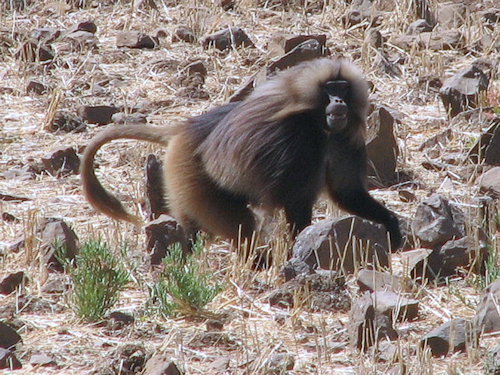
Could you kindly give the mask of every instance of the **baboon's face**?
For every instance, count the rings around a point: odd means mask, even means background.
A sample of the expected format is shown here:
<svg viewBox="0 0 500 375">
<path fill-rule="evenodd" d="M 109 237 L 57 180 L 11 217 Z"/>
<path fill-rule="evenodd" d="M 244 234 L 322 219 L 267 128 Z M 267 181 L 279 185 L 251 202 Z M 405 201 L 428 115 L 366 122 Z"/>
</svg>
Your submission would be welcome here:
<svg viewBox="0 0 500 375">
<path fill-rule="evenodd" d="M 329 100 L 325 110 L 327 128 L 326 130 L 330 132 L 340 132 L 344 130 L 348 122 L 348 116 L 349 114 L 347 101 L 350 88 L 349 81 L 339 79 L 338 80 L 328 81 L 325 85 L 325 90 Z"/>
</svg>

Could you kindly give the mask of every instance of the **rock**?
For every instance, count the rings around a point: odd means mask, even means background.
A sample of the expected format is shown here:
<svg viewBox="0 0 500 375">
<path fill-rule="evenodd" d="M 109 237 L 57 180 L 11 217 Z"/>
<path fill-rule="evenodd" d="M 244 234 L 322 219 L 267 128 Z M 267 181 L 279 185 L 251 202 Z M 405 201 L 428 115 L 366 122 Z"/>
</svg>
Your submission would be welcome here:
<svg viewBox="0 0 500 375">
<path fill-rule="evenodd" d="M 163 214 L 156 219 L 152 221 L 145 226 L 146 244 L 147 251 L 151 254 L 151 264 L 154 265 L 161 264 L 162 259 L 164 258 L 168 251 L 168 247 L 179 242 L 184 253 L 190 252 L 190 247 L 188 239 L 184 230 L 173 217 Z"/>
<path fill-rule="evenodd" d="M 223 51 L 233 47 L 235 48 L 242 47 L 254 47 L 254 43 L 250 39 L 246 33 L 239 27 L 229 27 L 220 31 L 210 35 L 204 38 L 202 45 L 206 48 L 213 46 L 217 49 Z"/>
<path fill-rule="evenodd" d="M 12 223 L 21 221 L 20 220 L 20 219 L 13 215 L 7 212 L 2 212 L 1 219 L 5 222 Z"/>
<path fill-rule="evenodd" d="M 97 30 L 97 27 L 94 21 L 90 20 L 88 20 L 79 23 L 70 28 L 68 31 L 70 33 L 77 31 L 83 31 L 95 34 Z"/>
<path fill-rule="evenodd" d="M 431 32 L 433 28 L 433 26 L 428 23 L 425 19 L 418 19 L 409 25 L 407 33 L 413 35 L 418 34 L 424 32 Z"/>
<path fill-rule="evenodd" d="M 142 113 L 137 113 L 127 114 L 122 112 L 118 112 L 114 114 L 113 114 L 111 119 L 114 124 L 146 124 L 147 122 L 147 115 Z"/>
<path fill-rule="evenodd" d="M 409 190 L 405 189 L 400 189 L 402 190 L 398 190 L 398 194 L 401 201 L 406 203 L 413 202 L 417 200 L 417 198 L 415 194 Z"/>
<path fill-rule="evenodd" d="M 276 353 L 271 355 L 271 356 L 268 360 L 266 368 L 266 374 L 283 374 L 287 371 L 292 371 L 294 367 L 295 363 L 293 355 L 286 353 Z"/>
<path fill-rule="evenodd" d="M 486 151 L 489 145 L 495 134 L 500 133 L 500 118 L 494 118 L 491 122 L 487 127 L 482 133 L 478 140 L 470 149 L 467 156 L 472 163 L 478 164 L 483 162 L 485 158 Z M 496 149 L 494 155 L 496 155 Z"/>
<path fill-rule="evenodd" d="M 294 278 L 299 275 L 304 274 L 310 274 L 314 273 L 314 267 L 308 264 L 302 260 L 297 258 L 291 258 L 284 266 L 282 272 L 284 276 L 286 281 L 288 281 Z"/>
<path fill-rule="evenodd" d="M 57 39 L 58 39 L 61 34 L 61 30 L 51 27 L 44 27 L 46 28 L 42 28 L 36 29 L 31 31 L 31 37 L 32 41 L 39 43 L 45 44 L 49 44 L 53 42 Z"/>
<path fill-rule="evenodd" d="M 147 356 L 146 355 L 146 350 L 142 344 L 125 344 L 117 348 L 111 356 L 113 358 L 111 373 L 116 374 L 145 374 L 144 370 Z M 167 373 L 158 372 L 151 374 L 166 375 Z M 106 368 L 107 371 L 103 371 L 100 373 L 109 373 L 110 369 Z"/>
<path fill-rule="evenodd" d="M 235 0 L 219 0 L 218 3 L 219 6 L 225 11 L 233 10 L 236 6 Z"/>
<path fill-rule="evenodd" d="M 294 279 L 285 283 L 271 293 L 268 298 L 270 305 L 285 308 L 293 307 L 298 298 L 302 298 L 301 305 L 313 311 L 329 310 L 342 311 L 347 311 L 350 307 L 350 299 L 346 291 L 344 278 L 338 276 L 337 272 L 324 271 L 308 275 L 303 274 L 298 276 Z"/>
<path fill-rule="evenodd" d="M 163 355 L 159 353 L 156 353 L 147 361 L 144 370 L 143 375 L 183 375 L 173 361 L 169 361 L 163 357 Z"/>
<path fill-rule="evenodd" d="M 218 358 L 213 361 L 210 365 L 210 369 L 214 372 L 212 373 L 220 374 L 218 373 L 222 374 L 231 373 L 228 371 L 230 367 L 230 359 L 229 357 L 225 357 L 219 356 Z"/>
<path fill-rule="evenodd" d="M 32 366 L 48 367 L 51 366 L 57 367 L 57 363 L 53 356 L 45 354 L 46 353 L 37 353 L 32 355 L 31 356 L 29 361 Z"/>
<path fill-rule="evenodd" d="M 76 153 L 76 150 L 72 147 L 68 147 L 70 148 L 60 149 L 49 155 L 44 156 L 41 160 L 46 171 L 53 176 L 61 177 L 73 174 L 75 175 L 79 174 L 80 163 L 80 159 Z"/>
<path fill-rule="evenodd" d="M 461 238 L 465 236 L 465 218 L 463 212 L 457 207 L 449 203 L 447 199 L 437 194 L 433 194 L 421 203 L 417 208 L 414 219 L 412 223 L 412 228 L 416 235 L 420 240 L 423 246 L 431 248 L 442 246 L 446 242 L 454 238 Z"/>
<path fill-rule="evenodd" d="M 230 102 L 240 101 L 247 97 L 252 92 L 254 88 L 261 84 L 271 77 L 277 72 L 296 65 L 302 62 L 311 60 L 323 56 L 327 55 L 327 50 L 323 48 L 318 40 L 314 39 L 309 39 L 298 45 L 286 54 L 273 62 L 266 68 L 259 71 L 250 77 L 229 99 Z"/>
<path fill-rule="evenodd" d="M 326 219 L 309 226 L 298 235 L 292 253 L 292 257 L 303 261 L 311 267 L 337 270 L 341 269 L 345 272 L 351 273 L 366 262 L 379 264 L 386 267 L 388 263 L 387 254 L 389 247 L 386 230 L 382 226 L 354 216 L 349 216 L 339 219 Z M 363 262 L 361 258 L 361 252 L 363 256 Z"/>
<path fill-rule="evenodd" d="M 370 186 L 387 186 L 394 182 L 396 175 L 397 156 L 399 155 L 399 151 L 394 133 L 394 118 L 386 108 L 380 106 L 370 118 L 372 136 L 366 141 L 366 149 L 368 161 L 368 170 L 367 172 Z"/>
<path fill-rule="evenodd" d="M 371 292 L 376 291 L 387 291 L 387 290 L 395 292 L 403 291 L 405 288 L 405 283 L 401 277 L 384 272 L 366 269 L 363 269 L 358 272 L 357 279 L 357 283 L 359 287 L 362 292 L 367 290 Z"/>
<path fill-rule="evenodd" d="M 100 105 L 98 106 L 81 106 L 77 111 L 78 115 L 84 120 L 88 123 L 101 125 L 105 125 L 111 123 L 113 114 L 114 114 L 120 111 L 116 106 Z"/>
<path fill-rule="evenodd" d="M 119 48 L 124 47 L 142 49 L 151 49 L 155 48 L 159 46 L 159 39 L 156 37 L 147 35 L 137 31 L 124 31 L 117 34 L 116 39 L 116 46 Z"/>
<path fill-rule="evenodd" d="M 494 167 L 481 175 L 479 178 L 479 182 L 480 190 L 483 193 L 488 194 L 495 198 L 500 198 L 500 167 Z"/>
<path fill-rule="evenodd" d="M 21 337 L 17 332 L 16 330 L 2 321 L 0 321 L 0 348 L 7 349 L 13 349 L 17 343 L 21 341 Z"/>
<path fill-rule="evenodd" d="M 67 44 L 69 51 L 75 51 L 79 52 L 97 49 L 98 41 L 97 37 L 93 33 L 86 31 L 80 30 L 75 31 L 65 35 L 64 40 L 69 43 Z"/>
<path fill-rule="evenodd" d="M 28 94 L 32 93 L 37 95 L 41 95 L 45 94 L 49 90 L 47 86 L 40 82 L 33 80 L 32 80 L 27 84 L 26 89 L 26 93 Z"/>
<path fill-rule="evenodd" d="M 65 249 L 65 253 L 60 255 L 70 260 L 73 260 L 78 252 L 78 238 L 75 233 L 62 219 L 53 218 L 49 218 L 41 225 L 40 232 L 40 236 L 42 243 L 41 253 L 42 253 L 44 261 L 51 270 L 62 271 L 63 269 L 62 265 L 55 255 L 57 248 L 53 245 L 58 244 Z"/>
<path fill-rule="evenodd" d="M 415 320 L 418 316 L 419 304 L 418 300 L 406 298 L 400 294 L 390 291 L 379 291 L 372 292 L 372 295 L 371 295 L 375 309 L 375 311 L 387 316 L 391 319 L 395 318 L 397 321 L 408 320 Z"/>
<path fill-rule="evenodd" d="M 49 278 L 47 282 L 43 285 L 41 289 L 43 293 L 54 294 L 61 294 L 67 291 L 69 287 L 68 279 L 64 277 L 59 276 L 61 275 L 54 276 L 54 274 L 49 274 Z"/>
<path fill-rule="evenodd" d="M 485 154 L 485 160 L 484 158 L 486 164 L 496 166 L 500 166 L 500 126 L 497 125 L 494 131 L 491 139 L 486 147 Z"/>
<path fill-rule="evenodd" d="M 440 249 L 435 249 L 429 258 L 428 267 L 432 274 L 441 276 L 441 277 L 455 274 L 457 268 L 462 267 L 469 270 L 473 265 L 474 267 L 473 271 L 480 274 L 484 273 L 484 262 L 487 258 L 488 252 L 487 246 L 483 241 L 477 246 L 473 240 L 466 236 L 455 240 L 448 240 Z"/>
<path fill-rule="evenodd" d="M 185 41 L 183 42 L 190 43 L 196 43 L 197 39 L 193 31 L 189 28 L 185 26 L 179 26 L 175 31 L 173 36 L 172 37 L 172 42 Z"/>
<path fill-rule="evenodd" d="M 426 149 L 443 148 L 453 139 L 453 130 L 450 128 L 447 129 L 429 138 L 420 145 L 418 151 L 422 151 Z"/>
<path fill-rule="evenodd" d="M 360 297 L 353 301 L 349 315 L 349 319 L 348 332 L 350 340 L 350 344 L 360 349 L 366 350 L 369 347 L 375 342 L 374 338 L 375 334 L 374 330 L 375 310 L 369 292 L 365 292 Z"/>
<path fill-rule="evenodd" d="M 318 40 L 314 39 L 309 39 L 304 42 L 298 45 L 291 50 L 283 56 L 278 59 L 270 64 L 267 69 L 267 76 L 268 78 L 275 74 L 277 71 L 281 71 L 287 69 L 300 63 L 306 61 L 312 60 L 321 56 L 325 56 L 326 52 L 322 45 Z"/>
<path fill-rule="evenodd" d="M 370 0 L 362 0 L 360 1 L 353 2 L 350 8 L 346 14 L 342 18 L 342 22 L 344 27 L 348 28 L 359 24 L 365 21 L 368 28 L 375 27 L 380 25 L 381 19 L 381 14 Z"/>
<path fill-rule="evenodd" d="M 500 375 L 500 346 L 498 346 L 489 351 L 488 355 L 488 359 L 486 362 L 485 374 L 492 375 Z"/>
<path fill-rule="evenodd" d="M 58 111 L 55 116 L 52 123 L 48 129 L 49 130 L 55 132 L 59 131 L 70 132 L 80 132 L 85 131 L 87 126 L 85 122 L 78 116 L 71 112 L 62 111 Z"/>
<path fill-rule="evenodd" d="M 474 332 L 472 323 L 464 319 L 453 319 L 443 324 L 430 332 L 421 339 L 421 348 L 430 348 L 432 355 L 436 357 L 446 356 L 448 353 L 461 352 L 467 351 L 465 349 L 478 344 L 478 335 Z"/>
<path fill-rule="evenodd" d="M 21 369 L 22 365 L 13 352 L 7 349 L 1 348 L 0 346 L 0 370 L 14 370 Z"/>
<path fill-rule="evenodd" d="M 292 35 L 288 35 L 278 34 L 273 37 L 269 43 L 268 48 L 272 56 L 281 56 L 291 51 L 301 44 L 308 41 L 312 39 L 317 41 L 321 49 L 326 50 L 326 34 Z"/>
<path fill-rule="evenodd" d="M 121 329 L 125 326 L 134 323 L 135 319 L 132 315 L 128 314 L 118 311 L 114 311 L 109 314 L 109 315 L 107 323 L 107 328 L 111 330 L 117 330 Z"/>
<path fill-rule="evenodd" d="M 447 2 L 443 3 L 436 3 L 436 11 L 437 21 L 439 24 L 439 26 L 448 29 L 453 28 L 457 28 L 463 25 L 464 22 L 467 18 L 467 11 L 466 7 L 463 3 L 457 2 Z"/>
<path fill-rule="evenodd" d="M 147 202 L 147 208 L 150 220 L 156 220 L 161 214 L 166 212 L 163 181 L 163 171 L 162 162 L 156 158 L 155 154 L 148 154 L 145 169 L 146 182 L 145 183 Z"/>
<path fill-rule="evenodd" d="M 444 81 L 443 85 L 440 90 L 440 96 L 444 106 L 452 118 L 459 113 L 471 108 L 477 108 L 480 94 L 486 92 L 489 84 L 489 78 L 475 65 L 471 65 L 471 66 L 462 70 L 451 77 Z"/>
<path fill-rule="evenodd" d="M 433 250 L 427 249 L 421 248 L 423 249 L 416 249 L 403 252 L 400 259 L 401 264 L 406 273 L 414 278 L 420 276 L 424 274 L 424 265 L 427 265 L 429 256 L 433 253 Z"/>
<path fill-rule="evenodd" d="M 400 35 L 394 39 L 393 44 L 405 50 L 411 50 L 414 45 L 421 49 L 428 49 L 434 51 L 460 49 L 464 47 L 464 37 L 460 32 L 452 30 L 446 30 L 438 33 L 432 32 L 425 32 L 415 35 Z"/>
<path fill-rule="evenodd" d="M 367 350 L 371 346 L 380 339 L 385 338 L 392 340 L 397 339 L 398 335 L 392 326 L 392 321 L 386 316 L 376 312 L 373 304 L 373 300 L 369 292 L 365 292 L 357 299 L 353 301 L 349 315 L 349 321 L 348 332 L 350 340 L 350 344 L 363 351 Z"/>
<path fill-rule="evenodd" d="M 20 47 L 14 55 L 15 58 L 25 62 L 48 62 L 54 60 L 54 53 L 50 45 L 40 44 L 34 41 L 27 41 Z"/>
<path fill-rule="evenodd" d="M 13 273 L 3 279 L 0 283 L 0 294 L 7 295 L 15 291 L 19 285 L 21 285 L 24 279 L 24 272 L 22 271 L 18 271 L 20 272 Z"/>
<path fill-rule="evenodd" d="M 474 319 L 474 325 L 477 331 L 480 331 L 481 333 L 500 332 L 500 312 L 498 307 L 500 306 L 500 279 L 498 279 L 491 283 L 484 291 L 477 307 Z"/>
</svg>

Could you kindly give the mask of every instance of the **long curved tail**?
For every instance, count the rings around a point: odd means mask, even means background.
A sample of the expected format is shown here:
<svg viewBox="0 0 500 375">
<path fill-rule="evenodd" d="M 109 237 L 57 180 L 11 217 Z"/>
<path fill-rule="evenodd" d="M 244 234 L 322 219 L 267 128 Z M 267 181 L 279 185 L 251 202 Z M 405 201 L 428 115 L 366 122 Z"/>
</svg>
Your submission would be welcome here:
<svg viewBox="0 0 500 375">
<path fill-rule="evenodd" d="M 105 189 L 101 184 L 97 178 L 94 171 L 94 159 L 97 152 L 103 145 L 113 140 L 120 139 L 132 139 L 151 142 L 163 145 L 167 145 L 170 138 L 179 132 L 179 127 L 175 126 L 167 128 L 161 128 L 148 125 L 125 125 L 121 126 L 114 126 L 103 131 L 94 137 L 85 149 L 80 172 L 81 176 L 84 194 L 91 205 L 99 211 L 113 218 L 130 222 L 136 225 L 142 225 L 142 220 L 136 216 L 128 213 L 119 200 Z"/>
</svg>

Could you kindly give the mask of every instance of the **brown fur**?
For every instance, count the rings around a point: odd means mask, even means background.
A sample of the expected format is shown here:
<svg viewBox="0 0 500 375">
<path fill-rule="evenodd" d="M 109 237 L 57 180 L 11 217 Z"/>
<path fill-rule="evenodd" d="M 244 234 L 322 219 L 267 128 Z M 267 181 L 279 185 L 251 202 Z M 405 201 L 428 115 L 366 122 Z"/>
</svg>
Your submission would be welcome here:
<svg viewBox="0 0 500 375">
<path fill-rule="evenodd" d="M 248 204 L 259 206 L 269 211 L 284 207 L 288 222 L 298 231 L 310 223 L 312 206 L 322 190 L 327 190 L 331 198 L 348 211 L 385 224 L 394 237 L 400 237 L 395 216 L 368 195 L 365 185 L 366 156 L 364 146 L 365 121 L 368 104 L 367 84 L 360 73 L 352 64 L 342 59 L 317 59 L 281 72 L 258 88 L 242 102 L 228 104 L 191 119 L 173 131 L 147 126 L 121 126 L 104 131 L 90 143 L 83 159 L 82 177 L 85 194 L 92 205 L 109 216 L 138 223 L 138 219 L 125 211 L 118 200 L 104 190 L 96 178 L 92 166 L 95 153 L 105 143 L 117 138 L 130 138 L 165 144 L 171 136 L 165 158 L 165 183 L 168 202 L 172 215 L 188 228 L 205 230 L 228 238 L 237 239 L 240 233 L 247 238 L 255 228 L 255 221 Z M 325 109 L 329 99 L 324 88 L 326 81 L 347 80 L 350 85 L 349 97 L 345 99 L 348 109 L 347 127 L 341 133 L 331 134 L 325 130 Z"/>
</svg>

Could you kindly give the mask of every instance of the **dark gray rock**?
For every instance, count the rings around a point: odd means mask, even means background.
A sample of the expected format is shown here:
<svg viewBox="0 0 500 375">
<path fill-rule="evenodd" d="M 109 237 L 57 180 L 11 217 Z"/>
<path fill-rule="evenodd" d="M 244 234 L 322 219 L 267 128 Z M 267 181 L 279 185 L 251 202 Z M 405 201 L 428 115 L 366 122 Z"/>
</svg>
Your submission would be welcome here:
<svg viewBox="0 0 500 375">
<path fill-rule="evenodd" d="M 79 174 L 80 164 L 80 159 L 73 147 L 61 149 L 56 151 L 51 154 L 45 156 L 41 158 L 45 171 L 52 175 L 52 176 L 61 177 L 73 174 L 75 175 Z"/>
<path fill-rule="evenodd" d="M 396 177 L 396 172 L 397 158 L 399 151 L 394 133 L 394 118 L 386 108 L 380 106 L 370 117 L 369 122 L 371 125 L 371 130 L 372 134 L 366 144 L 366 149 L 368 161 L 368 170 L 367 172 L 370 186 L 387 186 L 393 183 Z"/>
<path fill-rule="evenodd" d="M 283 374 L 288 371 L 292 371 L 294 367 L 295 363 L 293 355 L 289 353 L 276 353 L 271 355 L 267 363 L 266 370 L 266 374 Z"/>
<path fill-rule="evenodd" d="M 24 279 L 24 272 L 22 271 L 18 271 L 20 272 L 13 273 L 4 278 L 0 283 L 0 294 L 7 295 L 15 291 L 19 285 L 21 285 Z"/>
<path fill-rule="evenodd" d="M 477 346 L 478 340 L 478 336 L 474 330 L 471 322 L 464 319 L 454 319 L 445 323 L 428 333 L 425 337 L 421 339 L 421 344 L 422 348 L 430 348 L 432 355 L 436 357 L 446 356 L 447 354 L 457 352 L 464 352 L 469 348 Z"/>
<path fill-rule="evenodd" d="M 398 321 L 407 320 L 413 320 L 418 317 L 419 305 L 418 300 L 407 298 L 398 293 L 390 291 L 375 291 L 371 295 L 375 309 L 375 311 L 387 316 L 392 319 L 394 318 Z"/>
<path fill-rule="evenodd" d="M 302 298 L 301 305 L 306 308 L 315 311 L 331 310 L 338 311 L 347 311 L 351 305 L 351 301 L 345 286 L 345 279 L 341 277 L 334 271 L 325 271 L 321 271 L 313 274 L 303 274 L 285 283 L 271 293 L 268 298 L 271 306 L 278 306 L 284 308 L 288 308 L 293 307 L 297 297 Z"/>
<path fill-rule="evenodd" d="M 146 244 L 147 251 L 151 254 L 151 264 L 154 265 L 161 264 L 162 259 L 164 258 L 168 251 L 168 247 L 176 243 L 179 243 L 185 253 L 190 251 L 189 241 L 184 230 L 175 219 L 162 213 L 157 219 L 152 221 L 145 226 Z"/>
<path fill-rule="evenodd" d="M 172 37 L 172 42 L 185 41 L 183 42 L 190 43 L 196 43 L 197 39 L 193 31 L 189 28 L 184 26 L 179 26 L 175 31 L 173 36 Z"/>
<path fill-rule="evenodd" d="M 491 139 L 486 147 L 485 154 L 485 163 L 489 165 L 498 166 L 500 165 L 500 126 L 496 126 Z"/>
<path fill-rule="evenodd" d="M 497 279 L 486 288 L 483 293 L 480 301 L 477 307 L 474 319 L 475 328 L 482 333 L 500 332 L 500 312 L 498 307 L 500 306 L 500 279 Z"/>
<path fill-rule="evenodd" d="M 478 104 L 479 95 L 487 90 L 489 83 L 488 77 L 475 65 L 471 65 L 470 67 L 466 68 L 444 81 L 443 85 L 440 90 L 440 95 L 444 106 L 452 118 L 453 117 L 467 109 L 476 108 Z"/>
<path fill-rule="evenodd" d="M 425 19 L 418 19 L 409 25 L 407 33 L 410 34 L 418 34 L 424 32 L 428 32 L 432 31 L 433 26 L 428 23 Z"/>
<path fill-rule="evenodd" d="M 0 370 L 17 370 L 22 368 L 22 365 L 13 352 L 7 349 L 0 347 Z"/>
<path fill-rule="evenodd" d="M 500 198 L 500 167 L 494 167 L 481 175 L 479 178 L 479 182 L 480 190 L 483 193 L 488 194 L 495 198 Z"/>
<path fill-rule="evenodd" d="M 436 11 L 437 21 L 440 27 L 447 28 L 447 29 L 461 27 L 464 23 L 464 21 L 467 17 L 467 11 L 466 7 L 463 3 L 459 2 L 447 2 L 443 3 L 436 3 Z"/>
<path fill-rule="evenodd" d="M 487 360 L 486 365 L 486 374 L 491 375 L 500 375 L 500 346 L 498 346 L 489 351 Z"/>
<path fill-rule="evenodd" d="M 73 260 L 78 252 L 78 238 L 75 232 L 70 228 L 66 222 L 61 219 L 55 218 L 48 218 L 41 226 L 39 230 L 40 234 L 40 238 L 42 243 L 41 252 L 44 261 L 47 265 L 49 269 L 57 271 L 62 271 L 63 267 L 56 255 L 57 247 L 54 245 L 58 244 L 65 250 L 64 254 L 59 255 L 69 260 Z"/>
<path fill-rule="evenodd" d="M 387 233 L 384 227 L 354 216 L 350 216 L 338 219 L 326 219 L 305 228 L 297 237 L 292 252 L 292 257 L 303 261 L 311 267 L 344 271 L 350 273 L 365 263 L 378 264 L 384 266 L 388 265 L 387 253 L 389 246 L 387 239 Z"/>
<path fill-rule="evenodd" d="M 65 111 L 58 111 L 48 129 L 50 131 L 56 132 L 60 131 L 67 132 L 81 132 L 86 130 L 87 125 L 82 118 L 78 116 L 74 113 Z"/>
<path fill-rule="evenodd" d="M 31 365 L 39 367 L 57 367 L 57 363 L 54 357 L 45 353 L 36 353 L 32 355 L 31 356 L 29 360 L 29 361 Z"/>
<path fill-rule="evenodd" d="M 88 123 L 101 125 L 105 125 L 111 123 L 113 114 L 114 114 L 120 111 L 116 106 L 101 105 L 97 106 L 83 106 L 77 109 L 77 114 Z"/>
<path fill-rule="evenodd" d="M 0 322 L 0 348 L 7 349 L 13 349 L 17 343 L 21 341 L 21 337 L 14 328 L 1 321 Z"/>
<path fill-rule="evenodd" d="M 358 272 L 357 279 L 357 283 L 361 291 L 385 291 L 389 290 L 395 292 L 401 291 L 405 289 L 405 283 L 401 277 L 384 272 L 366 269 L 363 269 Z"/>
<path fill-rule="evenodd" d="M 140 49 L 151 49 L 155 48 L 159 46 L 159 39 L 154 36 L 150 36 L 137 31 L 124 31 L 117 34 L 116 39 L 116 46 L 119 48 L 124 47 Z"/>
<path fill-rule="evenodd" d="M 455 240 L 449 240 L 440 249 L 435 249 L 429 258 L 428 266 L 433 275 L 446 276 L 454 274 L 459 267 L 469 269 L 473 266 L 473 271 L 482 274 L 484 270 L 484 261 L 486 260 L 488 252 L 486 243 L 480 241 L 479 245 L 476 244 L 474 240 L 466 236 Z"/>
<path fill-rule="evenodd" d="M 44 84 L 40 82 L 35 80 L 32 80 L 27 84 L 26 89 L 27 94 L 31 94 L 32 93 L 38 95 L 42 95 L 48 92 L 48 87 Z"/>
<path fill-rule="evenodd" d="M 254 47 L 254 43 L 250 39 L 246 33 L 239 27 L 230 27 L 205 37 L 202 43 L 205 48 L 212 46 L 219 50 L 223 51 L 233 47 L 235 48 L 242 47 Z"/>
<path fill-rule="evenodd" d="M 500 133 L 500 118 L 492 120 L 490 124 L 481 124 L 481 127 L 485 127 L 487 130 L 483 131 L 477 142 L 473 145 L 469 151 L 467 156 L 470 160 L 472 162 L 476 164 L 482 163 L 485 159 L 486 151 L 494 135 Z M 497 150 L 492 149 L 493 155 L 496 156 Z"/>
<path fill-rule="evenodd" d="M 423 246 L 431 248 L 437 247 L 454 238 L 461 238 L 465 236 L 465 218 L 463 212 L 457 207 L 449 203 L 450 202 L 439 194 L 433 194 L 418 206 L 412 223 L 412 227 L 415 234 L 420 240 Z"/>
<path fill-rule="evenodd" d="M 20 60 L 24 62 L 49 62 L 53 60 L 55 55 L 53 50 L 51 46 L 47 44 L 41 44 L 35 41 L 27 41 L 21 45 L 17 51 L 14 55 L 15 58 Z"/>
<path fill-rule="evenodd" d="M 367 349 L 376 342 L 382 339 L 386 339 L 393 340 L 397 339 L 398 335 L 392 325 L 392 320 L 387 316 L 376 311 L 374 306 L 373 299 L 369 292 L 364 292 L 359 299 L 353 301 L 349 315 L 349 321 L 348 332 L 350 340 L 350 344 L 363 351 Z"/>
<path fill-rule="evenodd" d="M 166 358 L 160 353 L 156 353 L 147 361 L 144 370 L 143 375 L 182 375 L 181 371 L 178 368 L 174 362 L 170 361 Z"/>
</svg>

